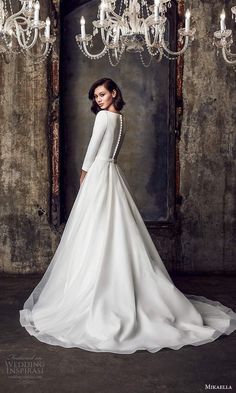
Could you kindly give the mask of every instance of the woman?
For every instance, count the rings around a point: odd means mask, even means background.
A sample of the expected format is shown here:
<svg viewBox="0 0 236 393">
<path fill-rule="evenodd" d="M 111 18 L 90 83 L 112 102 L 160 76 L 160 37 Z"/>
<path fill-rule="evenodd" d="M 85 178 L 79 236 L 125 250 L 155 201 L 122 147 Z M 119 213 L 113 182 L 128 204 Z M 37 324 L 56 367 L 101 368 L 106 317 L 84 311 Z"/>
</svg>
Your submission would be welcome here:
<svg viewBox="0 0 236 393">
<path fill-rule="evenodd" d="M 108 352 L 128 354 L 140 350 L 156 352 L 165 347 L 177 350 L 185 345 L 199 345 L 213 341 L 222 334 L 229 334 L 236 329 L 236 313 L 218 302 L 194 295 L 185 295 L 175 287 L 154 245 L 133 199 L 128 185 L 118 164 L 117 159 L 125 134 L 124 120 L 121 111 L 125 103 L 119 88 L 112 79 L 104 78 L 94 83 L 89 92 L 89 97 L 92 102 L 92 110 L 96 115 L 92 136 L 83 162 L 80 180 L 81 186 L 73 206 L 57 250 L 42 279 L 33 291 L 20 312 L 20 322 L 30 334 L 43 342 L 64 347 L 76 347 L 95 352 Z"/>
</svg>

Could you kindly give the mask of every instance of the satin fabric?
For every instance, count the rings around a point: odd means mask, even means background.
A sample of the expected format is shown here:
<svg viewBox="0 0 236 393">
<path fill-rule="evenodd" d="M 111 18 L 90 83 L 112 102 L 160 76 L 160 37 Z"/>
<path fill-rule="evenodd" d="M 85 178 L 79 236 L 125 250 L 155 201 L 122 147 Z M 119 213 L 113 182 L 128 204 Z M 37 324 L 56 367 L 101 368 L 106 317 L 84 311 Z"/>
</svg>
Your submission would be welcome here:
<svg viewBox="0 0 236 393">
<path fill-rule="evenodd" d="M 119 132 L 120 117 L 114 114 L 104 113 L 100 115 L 102 135 L 100 139 L 96 128 L 92 131 L 96 138 L 91 139 L 84 164 L 88 171 L 78 193 L 58 247 L 43 277 L 26 301 L 20 313 L 20 322 L 30 335 L 47 344 L 65 347 L 77 347 L 88 351 L 127 354 L 140 350 L 156 352 L 165 347 L 176 350 L 185 345 L 200 345 L 213 341 L 222 334 L 231 334 L 236 328 L 236 312 L 218 302 L 199 296 L 184 294 L 175 286 L 160 257 L 142 219 L 122 170 L 112 155 Z M 107 134 L 108 123 L 113 131 Z M 103 143 L 103 155 L 100 154 Z M 108 147 L 106 152 L 104 144 Z M 113 139 L 108 143 L 109 138 Z"/>
</svg>

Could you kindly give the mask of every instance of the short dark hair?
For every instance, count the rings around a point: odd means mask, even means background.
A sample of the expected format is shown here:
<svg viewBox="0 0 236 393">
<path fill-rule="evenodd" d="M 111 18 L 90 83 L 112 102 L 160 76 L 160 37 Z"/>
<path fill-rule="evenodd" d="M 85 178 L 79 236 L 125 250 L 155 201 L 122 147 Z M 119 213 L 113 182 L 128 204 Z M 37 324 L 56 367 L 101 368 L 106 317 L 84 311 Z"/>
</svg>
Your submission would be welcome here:
<svg viewBox="0 0 236 393">
<path fill-rule="evenodd" d="M 93 84 L 89 90 L 88 97 L 92 102 L 91 111 L 96 114 L 101 110 L 102 110 L 97 104 L 94 96 L 94 92 L 96 88 L 100 86 L 104 86 L 107 90 L 111 92 L 116 89 L 116 95 L 113 102 L 114 106 L 117 111 L 120 111 L 123 107 L 125 105 L 125 101 L 123 99 L 121 91 L 117 84 L 111 79 L 109 78 L 102 78 L 93 83 Z"/>
</svg>

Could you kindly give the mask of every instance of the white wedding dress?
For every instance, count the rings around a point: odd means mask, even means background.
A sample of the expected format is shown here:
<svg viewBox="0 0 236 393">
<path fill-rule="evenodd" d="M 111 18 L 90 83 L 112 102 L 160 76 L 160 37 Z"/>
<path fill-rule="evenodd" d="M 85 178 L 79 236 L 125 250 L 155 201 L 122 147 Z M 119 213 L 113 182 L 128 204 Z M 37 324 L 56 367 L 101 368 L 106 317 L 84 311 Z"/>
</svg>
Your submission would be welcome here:
<svg viewBox="0 0 236 393">
<path fill-rule="evenodd" d="M 44 343 L 66 347 L 77 347 L 89 351 L 128 354 L 141 350 L 156 352 L 165 347 L 177 350 L 185 345 L 201 345 L 212 341 L 223 334 L 229 334 L 236 329 L 236 313 L 220 303 L 201 296 L 185 295 L 175 287 L 155 247 L 137 208 L 122 170 L 116 162 L 125 134 L 124 120 L 122 115 L 102 109 L 96 116 L 92 136 L 81 168 L 88 172 L 80 188 L 64 230 L 61 240 L 52 260 L 42 278 L 29 297 L 20 311 L 20 324 L 33 336 Z"/>
</svg>

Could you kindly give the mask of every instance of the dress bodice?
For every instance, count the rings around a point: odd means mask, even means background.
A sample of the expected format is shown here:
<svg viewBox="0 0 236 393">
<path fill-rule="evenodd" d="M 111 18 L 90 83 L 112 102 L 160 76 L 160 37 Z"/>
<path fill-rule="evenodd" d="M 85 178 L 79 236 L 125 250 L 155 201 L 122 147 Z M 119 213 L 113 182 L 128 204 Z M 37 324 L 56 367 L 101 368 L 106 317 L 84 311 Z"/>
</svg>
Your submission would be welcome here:
<svg viewBox="0 0 236 393">
<path fill-rule="evenodd" d="M 92 134 L 86 153 L 82 166 L 83 171 L 88 171 L 96 157 L 109 160 L 116 160 L 119 154 L 124 139 L 125 131 L 123 115 L 113 112 L 105 110 L 101 110 L 96 116 L 95 120 Z"/>
</svg>

